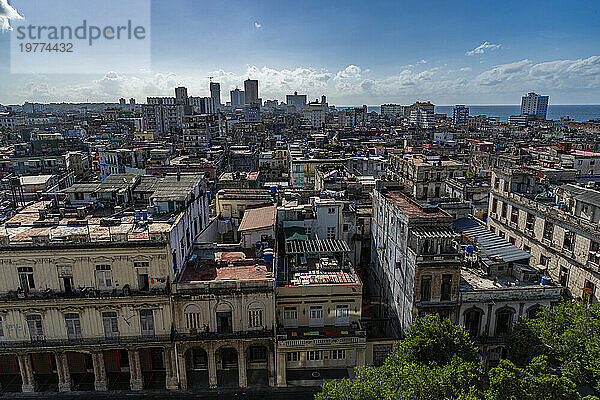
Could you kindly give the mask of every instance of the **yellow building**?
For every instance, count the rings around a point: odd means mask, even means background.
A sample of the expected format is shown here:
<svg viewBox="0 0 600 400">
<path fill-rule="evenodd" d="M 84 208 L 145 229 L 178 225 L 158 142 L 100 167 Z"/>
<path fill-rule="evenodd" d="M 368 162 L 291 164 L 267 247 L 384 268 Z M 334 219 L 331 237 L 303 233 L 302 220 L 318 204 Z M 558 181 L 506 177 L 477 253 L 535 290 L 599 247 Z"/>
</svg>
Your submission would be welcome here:
<svg viewBox="0 0 600 400">
<path fill-rule="evenodd" d="M 360 324 L 360 319 L 362 308 L 362 283 L 351 266 L 348 256 L 350 249 L 343 240 L 294 240 L 286 242 L 283 262 L 278 265 L 276 294 L 277 338 L 277 386 L 300 385 L 321 385 L 323 381 L 348 377 L 354 368 L 365 364 L 366 335 Z"/>
</svg>

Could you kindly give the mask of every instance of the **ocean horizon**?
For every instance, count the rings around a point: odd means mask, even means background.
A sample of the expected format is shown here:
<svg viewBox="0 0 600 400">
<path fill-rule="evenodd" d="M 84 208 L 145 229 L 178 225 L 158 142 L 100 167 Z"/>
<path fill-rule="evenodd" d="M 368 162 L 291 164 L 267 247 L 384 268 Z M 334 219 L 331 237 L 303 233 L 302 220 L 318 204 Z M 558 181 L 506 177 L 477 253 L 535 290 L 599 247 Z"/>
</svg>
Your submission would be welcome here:
<svg viewBox="0 0 600 400">
<path fill-rule="evenodd" d="M 559 120 L 563 117 L 569 117 L 578 122 L 585 122 L 594 119 L 600 119 L 600 103 L 593 105 L 548 105 L 547 119 L 552 120 Z M 520 114 L 520 105 L 466 105 L 469 109 L 470 116 L 485 115 L 492 117 L 497 117 L 502 121 L 506 122 L 511 115 Z M 439 106 L 435 105 L 435 113 L 440 114 L 452 115 L 454 105 L 445 105 Z M 380 114 L 380 106 L 366 106 L 369 112 L 375 111 Z M 337 108 L 347 108 L 345 106 Z"/>
</svg>

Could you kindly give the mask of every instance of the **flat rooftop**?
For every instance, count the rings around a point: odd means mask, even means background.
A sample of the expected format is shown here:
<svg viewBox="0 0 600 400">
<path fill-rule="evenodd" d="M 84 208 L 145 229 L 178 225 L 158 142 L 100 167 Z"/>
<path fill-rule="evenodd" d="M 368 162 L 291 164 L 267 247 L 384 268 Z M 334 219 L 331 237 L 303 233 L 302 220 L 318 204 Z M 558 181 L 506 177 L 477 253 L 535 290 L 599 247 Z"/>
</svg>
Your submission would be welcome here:
<svg viewBox="0 0 600 400">
<path fill-rule="evenodd" d="M 472 269 L 462 268 L 460 272 L 461 276 L 459 288 L 460 291 L 493 290 L 499 289 L 522 288 L 545 287 L 557 287 L 552 283 L 549 285 L 541 285 L 540 283 L 524 282 L 517 279 L 511 276 L 492 276 L 485 274 L 485 272 L 479 269 Z"/>
<path fill-rule="evenodd" d="M 97 217 L 90 215 L 83 218 L 77 218 L 73 216 L 59 217 L 48 216 L 45 220 L 40 220 L 40 210 L 45 210 L 51 205 L 52 201 L 40 201 L 26 207 L 0 226 L 0 237 L 8 238 L 9 244 L 20 245 L 32 244 L 36 238 L 43 237 L 50 244 L 86 243 L 90 242 L 147 241 L 158 239 L 153 234 L 167 233 L 171 230 L 172 224 L 165 221 L 157 221 L 141 223 L 135 220 L 135 215 L 125 215 L 105 217 Z"/>
<path fill-rule="evenodd" d="M 399 191 L 385 191 L 383 194 L 386 199 L 398 207 L 401 212 L 409 217 L 422 218 L 449 218 L 449 215 L 436 207 L 425 207 L 417 203 Z"/>
<path fill-rule="evenodd" d="M 205 259 L 195 258 L 187 262 L 185 267 L 176 283 L 190 283 L 216 281 L 232 281 L 263 280 L 274 279 L 272 269 L 272 263 L 259 258 L 246 258 L 245 252 L 231 251 L 224 251 L 214 253 L 214 259 Z"/>
</svg>

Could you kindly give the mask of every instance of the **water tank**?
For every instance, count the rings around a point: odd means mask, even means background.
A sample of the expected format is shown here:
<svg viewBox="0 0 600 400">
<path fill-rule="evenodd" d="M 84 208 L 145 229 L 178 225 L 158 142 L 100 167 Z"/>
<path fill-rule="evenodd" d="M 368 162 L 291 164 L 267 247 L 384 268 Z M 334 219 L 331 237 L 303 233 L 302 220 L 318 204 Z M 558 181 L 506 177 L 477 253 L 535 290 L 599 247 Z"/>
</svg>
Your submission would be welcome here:
<svg viewBox="0 0 600 400">
<path fill-rule="evenodd" d="M 474 249 L 473 245 L 467 245 L 465 249 L 468 254 L 473 254 L 474 250 Z"/>
<path fill-rule="evenodd" d="M 273 249 L 269 248 L 267 248 L 263 251 L 264 261 L 269 262 L 271 262 L 273 259 L 274 253 Z"/>
<path fill-rule="evenodd" d="M 548 276 L 542 276 L 541 279 L 541 285 L 551 285 L 552 282 L 550 277 Z"/>
</svg>

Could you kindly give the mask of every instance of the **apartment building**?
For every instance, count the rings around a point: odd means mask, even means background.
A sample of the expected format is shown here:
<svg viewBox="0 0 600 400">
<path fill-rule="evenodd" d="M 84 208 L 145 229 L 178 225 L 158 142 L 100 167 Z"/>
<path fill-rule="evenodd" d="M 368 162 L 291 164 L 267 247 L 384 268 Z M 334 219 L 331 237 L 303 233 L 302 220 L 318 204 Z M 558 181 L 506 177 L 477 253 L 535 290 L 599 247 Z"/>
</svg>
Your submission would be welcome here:
<svg viewBox="0 0 600 400">
<path fill-rule="evenodd" d="M 447 181 L 450 179 L 464 177 L 468 171 L 469 166 L 461 161 L 453 160 L 446 160 L 442 159 L 438 156 L 428 156 L 421 154 L 407 154 L 403 153 L 394 153 L 389 156 L 388 172 L 397 180 L 403 184 L 404 190 L 418 200 L 426 200 L 430 198 L 439 198 L 444 196 L 446 192 Z"/>
<path fill-rule="evenodd" d="M 134 207 L 132 191 L 140 185 L 140 178 L 116 177 L 86 190 L 96 194 L 97 199 L 86 204 L 83 195 L 77 204 L 58 204 L 54 201 L 41 201 L 25 207 L 0 227 L 0 269 L 4 278 L 0 284 L 0 292 L 3 309 L 0 316 L 0 379 L 4 390 L 27 392 L 53 390 L 139 390 L 155 388 L 177 388 L 177 375 L 171 338 L 172 312 L 169 295 L 170 285 L 179 274 L 191 250 L 191 231 L 205 220 L 205 183 L 201 175 L 183 177 L 164 178 L 152 192 L 146 205 L 136 211 L 123 211 L 123 205 Z"/>
<path fill-rule="evenodd" d="M 384 187 L 381 183 L 373 192 L 373 213 L 371 223 L 372 292 L 380 298 L 381 318 L 390 318 L 391 337 L 400 337 L 416 315 L 424 313 L 437 313 L 455 322 L 459 321 L 456 313 L 461 261 L 454 242 L 458 236 L 452 229 L 452 216 L 437 207 L 420 204 L 401 192 L 399 187 Z"/>
<path fill-rule="evenodd" d="M 260 386 L 275 386 L 275 349 L 274 340 L 275 318 L 275 283 L 272 258 L 255 258 L 253 253 L 235 248 L 217 249 L 213 247 L 204 250 L 202 245 L 197 251 L 193 260 L 189 261 L 173 286 L 173 305 L 174 345 L 179 367 L 179 382 L 182 389 L 192 390 L 206 388 L 214 388 Z"/>
<path fill-rule="evenodd" d="M 332 239 L 310 240 L 293 240 L 285 240 L 284 249 L 280 249 L 280 256 L 277 268 L 276 307 L 277 329 L 276 337 L 277 377 L 277 386 L 320 385 L 326 380 L 348 378 L 354 367 L 365 365 L 366 335 L 360 324 L 362 305 L 362 284 L 350 263 L 348 257 L 350 250 L 345 241 Z"/>
<path fill-rule="evenodd" d="M 489 229 L 510 242 L 532 254 L 534 265 L 565 288 L 572 297 L 585 303 L 596 303 L 600 294 L 597 287 L 600 283 L 599 264 L 600 235 L 598 231 L 599 214 L 596 207 L 600 202 L 599 192 L 593 189 L 570 184 L 560 185 L 541 184 L 537 176 L 522 170 L 514 170 L 504 171 L 494 170 L 492 177 L 492 184 L 487 225 Z"/>
<path fill-rule="evenodd" d="M 460 274 L 458 324 L 462 325 L 479 346 L 483 368 L 493 368 L 505 355 L 504 336 L 519 319 L 525 316 L 531 318 L 544 306 L 556 305 L 561 299 L 562 286 L 556 284 L 539 270 L 530 264 L 531 255 L 508 241 L 491 232 L 482 224 L 473 218 L 457 219 L 452 226 L 461 234 L 463 246 L 469 250 L 465 251 Z"/>
</svg>

